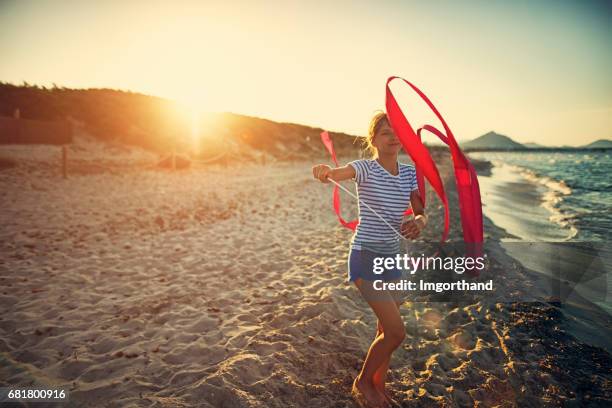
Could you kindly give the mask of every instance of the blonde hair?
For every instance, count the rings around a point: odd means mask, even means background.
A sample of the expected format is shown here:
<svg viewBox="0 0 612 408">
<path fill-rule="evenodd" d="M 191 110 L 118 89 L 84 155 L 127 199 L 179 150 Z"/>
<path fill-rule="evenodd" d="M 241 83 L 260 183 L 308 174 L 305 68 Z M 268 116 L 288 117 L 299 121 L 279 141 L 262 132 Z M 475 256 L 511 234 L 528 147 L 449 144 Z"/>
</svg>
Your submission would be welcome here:
<svg viewBox="0 0 612 408">
<path fill-rule="evenodd" d="M 372 158 L 378 158 L 378 153 L 377 149 L 372 143 L 375 136 L 376 136 L 385 121 L 389 125 L 387 114 L 382 111 L 378 111 L 372 118 L 370 122 L 368 133 L 367 137 L 363 143 L 365 151 L 369 153 Z"/>
</svg>

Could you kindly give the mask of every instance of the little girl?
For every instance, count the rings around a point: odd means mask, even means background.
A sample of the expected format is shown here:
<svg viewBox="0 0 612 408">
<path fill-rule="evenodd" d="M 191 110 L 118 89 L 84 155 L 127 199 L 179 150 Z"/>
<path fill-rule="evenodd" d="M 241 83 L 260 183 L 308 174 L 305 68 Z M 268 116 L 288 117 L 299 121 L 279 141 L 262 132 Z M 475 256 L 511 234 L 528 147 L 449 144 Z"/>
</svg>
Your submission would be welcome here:
<svg viewBox="0 0 612 408">
<path fill-rule="evenodd" d="M 348 279 L 355 284 L 378 318 L 376 336 L 369 349 L 361 371 L 355 379 L 352 392 L 370 406 L 377 407 L 390 405 L 392 400 L 384 388 L 391 355 L 401 344 L 405 337 L 405 329 L 399 309 L 401 303 L 391 292 L 374 290 L 373 280 L 394 281 L 401 279 L 401 270 L 396 269 L 386 270 L 381 274 L 374 274 L 373 269 L 374 257 L 392 257 L 400 251 L 399 231 L 405 238 L 415 239 L 426 225 L 427 219 L 418 190 L 415 167 L 397 162 L 401 145 L 389 124 L 386 113 L 380 113 L 373 116 L 367 138 L 367 147 L 373 159 L 352 161 L 345 166 L 333 169 L 326 165 L 317 165 L 312 168 L 314 177 L 324 183 L 351 179 L 356 182 L 359 202 L 359 223 L 351 241 L 348 263 Z M 410 203 L 415 219 L 402 223 L 404 213 Z"/>
</svg>

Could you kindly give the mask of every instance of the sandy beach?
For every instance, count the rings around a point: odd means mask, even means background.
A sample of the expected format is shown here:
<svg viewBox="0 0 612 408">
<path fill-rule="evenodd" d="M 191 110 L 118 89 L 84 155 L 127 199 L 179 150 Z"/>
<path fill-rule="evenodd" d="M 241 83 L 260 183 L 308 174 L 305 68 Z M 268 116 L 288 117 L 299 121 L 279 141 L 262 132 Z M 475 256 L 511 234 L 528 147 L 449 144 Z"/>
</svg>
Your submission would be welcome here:
<svg viewBox="0 0 612 408">
<path fill-rule="evenodd" d="M 351 231 L 340 227 L 331 209 L 331 187 L 312 181 L 311 161 L 195 167 L 175 172 L 150 168 L 158 157 L 141 149 L 106 145 L 82 138 L 70 147 L 69 179 L 60 178 L 57 147 L 29 146 L 0 146 L 0 156 L 16 160 L 16 166 L 0 170 L 1 230 L 0 317 L 0 386 L 58 386 L 70 390 L 70 407 L 353 407 L 350 388 L 376 330 L 376 318 L 354 287 L 346 281 L 346 258 Z M 402 305 L 408 336 L 392 360 L 389 390 L 402 407 L 552 407 L 605 406 L 612 401 L 612 357 L 602 348 L 576 339 L 557 305 L 546 302 L 543 294 L 540 302 L 476 302 L 469 304 L 417 301 Z M 486 239 L 496 250 L 483 277 L 495 276 L 504 281 L 505 299 L 521 298 L 528 272 L 494 243 L 505 233 L 485 218 Z M 441 235 L 442 213 L 440 203 L 431 197 L 428 208 L 431 227 L 423 239 L 436 240 Z M 453 211 L 451 239 L 460 239 L 456 199 L 448 182 Z M 356 203 L 343 196 L 344 214 L 356 214 Z M 438 157 L 443 175 L 450 176 L 448 157 Z M 593 318 L 596 324 L 607 324 L 605 316 Z M 532 297 L 541 296 L 534 285 Z"/>
</svg>

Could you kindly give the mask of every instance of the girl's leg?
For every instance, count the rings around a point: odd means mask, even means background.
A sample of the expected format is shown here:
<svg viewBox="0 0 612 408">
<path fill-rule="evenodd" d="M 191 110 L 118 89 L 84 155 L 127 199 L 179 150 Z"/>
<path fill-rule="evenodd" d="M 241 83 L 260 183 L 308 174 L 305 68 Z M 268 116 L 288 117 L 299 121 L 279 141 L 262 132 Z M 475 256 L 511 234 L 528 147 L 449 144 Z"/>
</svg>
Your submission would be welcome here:
<svg viewBox="0 0 612 408">
<path fill-rule="evenodd" d="M 360 291 L 376 315 L 382 326 L 383 331 L 372 343 L 366 357 L 364 364 L 355 384 L 369 402 L 377 406 L 385 404 L 385 399 L 381 393 L 376 389 L 374 382 L 374 376 L 378 369 L 386 363 L 393 352 L 401 343 L 405 337 L 405 328 L 397 306 L 392 295 L 388 292 L 376 291 L 373 289 L 370 282 L 358 279 L 356 283 Z"/>
<path fill-rule="evenodd" d="M 373 381 L 375 386 L 385 397 L 388 402 L 392 402 L 392 399 L 385 389 L 386 380 L 389 367 L 390 363 L 390 356 L 385 362 L 376 372 L 374 376 Z M 395 292 L 391 292 L 399 312 L 400 307 L 404 300 L 401 295 Z M 377 337 L 384 331 L 379 319 L 377 322 Z M 399 279 L 390 281 L 395 283 L 399 282 Z"/>
<path fill-rule="evenodd" d="M 376 389 L 381 393 L 382 393 L 386 400 L 390 402 L 393 400 L 386 390 L 385 387 L 391 356 L 389 356 L 385 362 L 378 369 L 375 373 L 373 378 L 373 382 Z M 383 328 L 379 320 L 377 323 L 377 329 L 376 338 L 383 333 Z M 396 302 L 398 309 L 402 302 Z"/>
</svg>

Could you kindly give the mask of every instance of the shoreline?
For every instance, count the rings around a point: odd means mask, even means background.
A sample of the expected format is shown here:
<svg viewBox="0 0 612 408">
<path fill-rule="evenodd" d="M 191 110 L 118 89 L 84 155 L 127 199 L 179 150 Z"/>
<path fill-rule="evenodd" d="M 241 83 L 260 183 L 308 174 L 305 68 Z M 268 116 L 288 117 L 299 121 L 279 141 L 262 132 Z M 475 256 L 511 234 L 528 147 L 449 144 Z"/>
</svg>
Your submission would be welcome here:
<svg viewBox="0 0 612 408">
<path fill-rule="evenodd" d="M 572 247 L 572 243 L 563 244 L 545 243 L 539 244 L 535 242 L 524 244 L 513 244 L 517 237 L 493 222 L 483 205 L 483 216 L 489 229 L 496 230 L 500 233 L 496 237 L 503 236 L 499 241 L 500 248 L 505 255 L 522 266 L 522 272 L 529 277 L 529 281 L 536 283 L 540 291 L 550 297 L 549 302 L 560 308 L 566 319 L 564 323 L 571 334 L 588 344 L 602 348 L 612 355 L 612 342 L 609 338 L 609 327 L 612 327 L 612 316 L 609 310 L 596 303 L 591 301 L 576 291 L 576 287 L 571 287 L 569 291 L 564 294 L 565 301 L 561 302 L 558 298 L 560 293 L 551 293 L 551 288 L 562 288 L 567 285 L 567 281 L 550 275 L 546 270 L 548 265 L 542 261 L 541 253 L 545 246 L 554 246 L 556 256 L 561 252 Z M 482 169 L 485 177 L 492 177 L 495 173 L 495 166 L 492 162 L 475 159 L 475 165 Z M 566 258 L 575 256 L 576 252 L 570 250 Z M 566 269 L 574 267 L 579 269 L 579 265 L 567 265 Z M 578 281 L 570 281 L 575 284 L 580 282 L 578 277 Z M 504 242 L 506 238 L 512 241 Z"/>
<path fill-rule="evenodd" d="M 555 194 L 561 194 L 544 183 L 539 183 L 533 174 L 529 180 L 517 167 L 498 162 L 489 162 L 490 164 L 484 174 L 479 174 L 479 179 L 483 204 L 483 212 L 499 227 L 507 231 L 508 235 L 504 240 L 541 241 L 567 241 L 576 236 L 577 232 L 574 228 L 552 221 L 561 218 L 558 210 L 554 208 L 554 203 L 561 199 Z M 569 194 L 565 190 L 563 194 Z"/>
<path fill-rule="evenodd" d="M 501 239 L 509 255 L 537 273 L 550 278 L 546 257 L 537 256 L 536 249 L 557 258 L 563 254 L 568 263 L 575 256 L 581 257 L 584 251 L 585 241 L 572 239 L 577 235 L 577 230 L 573 226 L 568 229 L 566 225 L 557 223 L 551 220 L 558 217 L 559 211 L 550 209 L 549 199 L 552 193 L 561 189 L 572 191 L 562 183 L 545 177 L 539 177 L 534 181 L 535 176 L 532 172 L 526 175 L 522 173 L 509 176 L 504 172 L 515 167 L 501 163 L 487 162 L 479 178 L 483 200 L 483 213 L 499 228 L 507 232 L 507 236 Z M 590 297 L 602 300 L 598 303 L 589 301 L 612 316 L 612 303 L 605 301 L 607 296 L 601 289 L 610 286 L 610 278 L 603 276 L 597 286 L 588 287 L 581 285 L 574 289 L 581 291 L 582 297 Z M 588 244 L 591 248 L 593 258 L 597 258 L 609 264 L 612 254 L 605 247 L 605 242 L 594 241 Z M 512 205 L 507 202 L 520 202 L 519 208 L 538 207 L 515 212 Z M 573 278 L 567 269 L 562 267 L 569 275 L 569 282 L 580 283 L 580 277 Z M 513 242 L 532 242 L 533 249 Z M 588 286 L 588 282 L 582 282 Z"/>
<path fill-rule="evenodd" d="M 481 173 L 481 188 L 484 193 L 483 199 L 490 208 L 489 215 L 494 218 L 496 223 L 525 240 L 540 241 L 589 241 L 594 242 L 609 241 L 608 232 L 610 228 L 609 206 L 610 202 L 609 185 L 606 169 L 610 167 L 610 155 L 602 153 L 525 153 L 499 152 L 484 154 L 472 153 L 469 157 L 490 160 L 494 165 L 491 170 L 495 173 L 492 178 Z"/>
</svg>

